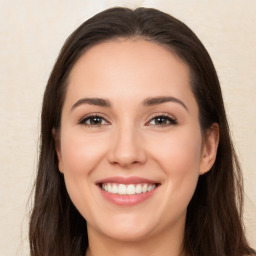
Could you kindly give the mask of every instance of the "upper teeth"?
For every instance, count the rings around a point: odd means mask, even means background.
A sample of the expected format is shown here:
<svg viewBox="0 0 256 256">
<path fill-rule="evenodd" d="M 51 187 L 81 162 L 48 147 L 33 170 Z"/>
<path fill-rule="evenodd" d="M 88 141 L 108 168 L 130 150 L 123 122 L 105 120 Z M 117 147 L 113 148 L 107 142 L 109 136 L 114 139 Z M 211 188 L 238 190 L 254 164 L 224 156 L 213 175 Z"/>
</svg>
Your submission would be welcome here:
<svg viewBox="0 0 256 256">
<path fill-rule="evenodd" d="M 102 185 L 102 189 L 110 193 L 118 194 L 123 195 L 130 195 L 144 193 L 148 192 L 152 190 L 156 187 L 156 184 L 129 184 L 127 185 L 123 184 L 107 183 L 103 183 Z"/>
</svg>

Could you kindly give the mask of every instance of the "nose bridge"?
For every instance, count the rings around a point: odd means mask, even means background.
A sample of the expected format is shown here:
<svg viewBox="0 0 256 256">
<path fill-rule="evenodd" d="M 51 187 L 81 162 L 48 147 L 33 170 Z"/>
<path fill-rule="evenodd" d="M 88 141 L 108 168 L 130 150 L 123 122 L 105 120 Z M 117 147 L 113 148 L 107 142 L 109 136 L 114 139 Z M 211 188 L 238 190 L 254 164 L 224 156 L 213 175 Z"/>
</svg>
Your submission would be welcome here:
<svg viewBox="0 0 256 256">
<path fill-rule="evenodd" d="M 128 166 L 135 163 L 140 164 L 144 163 L 146 159 L 146 153 L 143 147 L 142 138 L 138 128 L 137 129 L 136 125 L 127 120 L 120 124 L 119 124 L 113 132 L 113 137 L 112 146 L 110 151 L 109 158 L 112 163 L 121 165 L 122 166 Z"/>
</svg>

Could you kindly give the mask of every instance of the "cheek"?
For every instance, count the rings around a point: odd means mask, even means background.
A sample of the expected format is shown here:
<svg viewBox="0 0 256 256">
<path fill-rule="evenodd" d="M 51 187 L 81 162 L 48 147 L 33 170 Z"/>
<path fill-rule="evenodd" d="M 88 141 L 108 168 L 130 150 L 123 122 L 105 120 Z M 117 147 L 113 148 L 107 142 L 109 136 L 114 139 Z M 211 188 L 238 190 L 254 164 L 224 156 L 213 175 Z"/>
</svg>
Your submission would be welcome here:
<svg viewBox="0 0 256 256">
<path fill-rule="evenodd" d="M 98 138 L 95 140 L 94 136 L 86 136 L 82 134 L 76 133 L 67 133 L 62 137 L 62 141 L 61 147 L 62 157 L 64 172 L 68 173 L 72 173 L 72 175 L 77 176 L 86 176 L 96 167 L 100 160 L 103 156 L 105 151 L 105 147 L 103 143 L 97 143 L 100 139 Z"/>
<path fill-rule="evenodd" d="M 156 156 L 162 165 L 164 170 L 166 170 L 166 174 L 177 174 L 177 176 L 182 176 L 181 173 L 185 174 L 190 172 L 193 170 L 199 171 L 200 162 L 201 156 L 201 150 L 202 140 L 200 130 L 195 128 L 196 129 L 184 129 L 164 137 L 161 141 L 161 145 L 158 141 L 153 141 L 151 148 L 155 152 L 151 154 Z M 155 147 L 157 143 L 158 147 Z"/>
<path fill-rule="evenodd" d="M 185 210 L 188 204 L 192 197 L 198 181 L 200 164 L 201 154 L 201 146 L 202 142 L 200 130 L 196 129 L 195 128 L 194 132 L 188 131 L 185 132 L 175 133 L 175 136 L 170 136 L 164 140 L 160 147 L 151 154 L 154 154 L 158 160 L 158 162 L 161 166 L 161 168 L 164 172 L 166 177 L 166 185 L 168 192 L 169 197 L 165 203 L 170 205 L 171 204 L 176 206 L 181 211 Z"/>
<path fill-rule="evenodd" d="M 88 195 L 92 194 L 91 188 L 92 187 L 88 185 L 92 183 L 92 177 L 91 173 L 96 169 L 101 160 L 103 156 L 105 151 L 104 144 L 99 145 L 96 141 L 93 135 L 91 136 L 86 136 L 80 133 L 69 133 L 63 131 L 63 135 L 61 139 L 61 144 L 62 162 L 65 180 L 66 188 L 70 197 L 72 201 L 76 207 L 85 218 L 88 213 L 84 213 L 84 205 L 92 205 L 91 199 Z"/>
</svg>

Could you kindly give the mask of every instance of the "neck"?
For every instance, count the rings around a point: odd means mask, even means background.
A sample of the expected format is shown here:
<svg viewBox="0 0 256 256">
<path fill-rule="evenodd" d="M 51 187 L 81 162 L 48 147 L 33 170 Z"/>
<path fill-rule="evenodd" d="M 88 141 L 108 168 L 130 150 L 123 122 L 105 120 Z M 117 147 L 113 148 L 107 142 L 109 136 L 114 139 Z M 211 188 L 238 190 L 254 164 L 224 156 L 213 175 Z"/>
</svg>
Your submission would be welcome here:
<svg viewBox="0 0 256 256">
<path fill-rule="evenodd" d="M 184 234 L 184 227 L 183 229 L 175 230 L 170 234 L 170 230 L 163 231 L 160 236 L 152 236 L 142 240 L 128 241 L 123 241 L 106 237 L 99 233 L 92 230 L 88 232 L 89 238 L 89 246 L 85 256 L 111 256 L 115 255 L 124 256 L 131 256 L 129 255 L 138 256 L 144 255 L 151 256 L 164 256 L 168 255 L 175 256 L 182 256 L 182 246 Z"/>
</svg>

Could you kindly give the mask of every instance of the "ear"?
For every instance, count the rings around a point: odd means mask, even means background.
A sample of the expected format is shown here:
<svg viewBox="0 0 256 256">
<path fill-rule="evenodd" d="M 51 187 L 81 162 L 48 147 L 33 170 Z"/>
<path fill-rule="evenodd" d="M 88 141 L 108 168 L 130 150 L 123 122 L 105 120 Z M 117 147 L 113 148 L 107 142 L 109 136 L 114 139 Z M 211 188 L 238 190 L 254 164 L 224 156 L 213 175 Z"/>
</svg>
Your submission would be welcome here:
<svg viewBox="0 0 256 256">
<path fill-rule="evenodd" d="M 55 131 L 57 130 L 53 128 L 52 131 L 52 135 L 54 139 L 55 143 L 55 148 L 58 160 L 58 167 L 60 172 L 63 173 L 63 168 L 62 157 L 60 147 L 60 137 L 57 131 Z"/>
<path fill-rule="evenodd" d="M 209 171 L 212 167 L 214 163 L 216 158 L 219 141 L 219 125 L 216 123 L 215 123 L 208 129 L 207 130 L 204 139 L 202 147 L 201 161 L 200 166 L 200 175 L 204 174 Z"/>
</svg>

